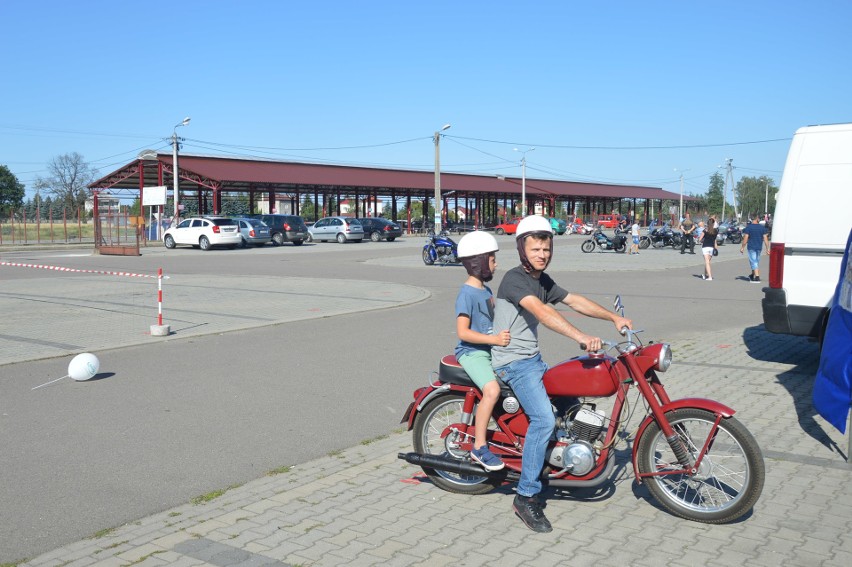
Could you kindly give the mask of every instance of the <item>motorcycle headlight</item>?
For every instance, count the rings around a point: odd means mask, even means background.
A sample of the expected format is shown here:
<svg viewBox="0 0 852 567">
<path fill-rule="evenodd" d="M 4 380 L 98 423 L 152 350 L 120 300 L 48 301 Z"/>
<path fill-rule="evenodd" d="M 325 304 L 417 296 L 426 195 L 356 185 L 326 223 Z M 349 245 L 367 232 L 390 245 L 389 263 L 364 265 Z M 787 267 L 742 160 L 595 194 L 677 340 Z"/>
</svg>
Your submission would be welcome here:
<svg viewBox="0 0 852 567">
<path fill-rule="evenodd" d="M 667 371 L 671 364 L 672 360 L 672 353 L 670 345 L 666 343 L 662 343 L 656 363 L 654 369 L 660 372 L 663 372 Z"/>
</svg>

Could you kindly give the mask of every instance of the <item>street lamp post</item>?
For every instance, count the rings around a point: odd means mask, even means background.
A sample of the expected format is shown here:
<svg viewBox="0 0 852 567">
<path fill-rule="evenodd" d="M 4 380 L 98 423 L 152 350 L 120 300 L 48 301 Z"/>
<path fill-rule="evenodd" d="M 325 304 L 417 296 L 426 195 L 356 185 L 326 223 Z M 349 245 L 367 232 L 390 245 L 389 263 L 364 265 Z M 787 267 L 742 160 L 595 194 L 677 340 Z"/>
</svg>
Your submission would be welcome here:
<svg viewBox="0 0 852 567">
<path fill-rule="evenodd" d="M 440 143 L 441 133 L 452 126 L 446 123 L 440 130 L 434 133 L 433 140 L 435 147 L 434 189 L 435 193 L 434 231 L 436 235 L 440 233 L 442 226 L 440 182 Z"/>
<path fill-rule="evenodd" d="M 189 124 L 191 119 L 190 117 L 186 117 L 182 122 L 176 125 L 173 130 L 172 142 L 173 146 L 173 175 L 174 211 L 174 215 L 173 224 L 176 225 L 179 218 L 179 196 L 178 153 L 179 139 L 176 133 L 176 127 L 185 126 Z"/>
<path fill-rule="evenodd" d="M 676 168 L 673 170 L 676 172 L 680 171 L 680 194 L 679 211 L 678 222 L 680 222 L 683 217 L 683 182 L 684 178 L 683 174 L 690 169 L 679 170 Z"/>
<path fill-rule="evenodd" d="M 526 154 L 527 152 L 532 151 L 536 149 L 534 146 L 523 151 L 515 147 L 514 150 L 522 153 L 522 158 L 521 162 L 522 170 L 522 181 L 521 204 L 521 216 L 522 218 L 526 216 L 526 193 L 525 186 Z"/>
</svg>

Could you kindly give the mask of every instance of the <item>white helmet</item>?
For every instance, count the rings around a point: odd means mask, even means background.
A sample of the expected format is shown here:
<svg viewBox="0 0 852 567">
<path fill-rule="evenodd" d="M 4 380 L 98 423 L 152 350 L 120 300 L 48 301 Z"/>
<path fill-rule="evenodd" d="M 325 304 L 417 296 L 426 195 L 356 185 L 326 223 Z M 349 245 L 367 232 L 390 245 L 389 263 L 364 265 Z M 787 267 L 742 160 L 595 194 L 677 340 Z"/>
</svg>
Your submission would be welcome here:
<svg viewBox="0 0 852 567">
<path fill-rule="evenodd" d="M 552 228 L 548 219 L 540 215 L 531 215 L 522 219 L 517 226 L 516 236 L 516 240 L 521 238 L 526 235 L 533 233 L 546 233 L 552 236 Z"/>
<path fill-rule="evenodd" d="M 522 219 L 518 224 L 516 235 L 516 245 L 521 263 L 526 272 L 531 272 L 533 268 L 526 255 L 525 244 L 526 236 L 535 235 L 548 238 L 551 255 L 548 259 L 546 268 L 552 259 L 553 247 L 553 233 L 552 228 L 548 219 L 540 215 L 531 215 Z"/>
<path fill-rule="evenodd" d="M 463 236 L 459 242 L 457 249 L 457 254 L 458 258 L 462 258 L 495 252 L 499 249 L 498 244 L 494 236 L 486 232 L 480 231 L 474 231 Z"/>
</svg>

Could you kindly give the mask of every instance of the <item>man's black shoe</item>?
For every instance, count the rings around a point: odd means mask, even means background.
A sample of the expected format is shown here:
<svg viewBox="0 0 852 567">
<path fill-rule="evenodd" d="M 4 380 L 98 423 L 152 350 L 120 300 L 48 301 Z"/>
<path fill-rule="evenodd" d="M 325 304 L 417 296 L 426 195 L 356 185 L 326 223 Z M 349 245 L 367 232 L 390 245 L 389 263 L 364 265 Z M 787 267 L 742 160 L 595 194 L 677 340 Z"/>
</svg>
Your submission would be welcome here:
<svg viewBox="0 0 852 567">
<path fill-rule="evenodd" d="M 513 509 L 517 516 L 524 522 L 527 527 L 536 532 L 545 533 L 552 531 L 552 526 L 545 516 L 542 509 L 541 504 L 536 497 L 525 497 L 517 494 L 513 503 Z"/>
</svg>

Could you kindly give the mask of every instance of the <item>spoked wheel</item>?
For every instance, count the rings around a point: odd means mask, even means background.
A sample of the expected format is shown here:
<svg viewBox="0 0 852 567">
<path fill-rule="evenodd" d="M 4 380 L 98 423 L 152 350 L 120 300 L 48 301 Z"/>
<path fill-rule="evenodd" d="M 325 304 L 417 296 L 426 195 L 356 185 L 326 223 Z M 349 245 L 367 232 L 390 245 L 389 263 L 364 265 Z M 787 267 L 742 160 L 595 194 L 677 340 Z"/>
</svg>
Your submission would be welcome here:
<svg viewBox="0 0 852 567">
<path fill-rule="evenodd" d="M 666 416 L 694 462 L 706 443 L 708 448 L 694 474 L 679 473 L 645 477 L 643 481 L 654 498 L 666 509 L 677 516 L 700 522 L 716 524 L 731 522 L 751 510 L 761 494 L 765 476 L 763 457 L 757 442 L 747 429 L 734 417 L 724 418 L 714 432 L 715 415 L 709 411 L 697 409 L 681 409 L 668 412 Z M 652 422 L 643 434 L 637 450 L 638 468 L 640 473 L 658 473 L 678 470 L 682 468 L 658 425 Z"/>
<path fill-rule="evenodd" d="M 581 250 L 585 253 L 589 253 L 595 250 L 595 244 L 593 240 L 585 240 L 581 245 Z"/>
<path fill-rule="evenodd" d="M 639 245 L 638 245 L 640 249 L 646 249 L 650 247 L 651 241 L 649 237 L 647 236 L 640 236 L 639 243 Z"/>
<path fill-rule="evenodd" d="M 464 399 L 464 395 L 450 394 L 433 399 L 416 417 L 413 429 L 415 451 L 419 453 L 452 457 L 458 460 L 469 460 L 469 452 L 461 449 L 462 434 L 448 429 L 454 424 L 461 424 Z M 435 485 L 449 492 L 467 494 L 485 494 L 502 482 L 485 476 L 471 476 L 423 467 L 423 470 Z"/>
<path fill-rule="evenodd" d="M 422 257 L 424 264 L 428 265 L 432 265 L 434 264 L 434 260 L 431 254 L 431 248 L 427 247 L 423 249 L 422 253 Z"/>
</svg>

